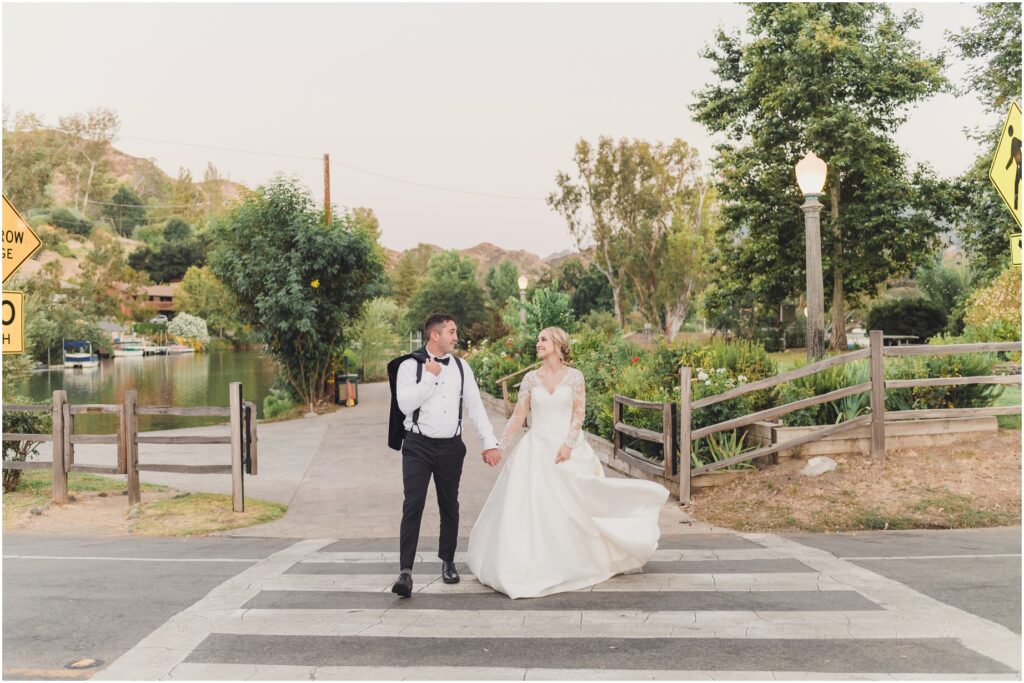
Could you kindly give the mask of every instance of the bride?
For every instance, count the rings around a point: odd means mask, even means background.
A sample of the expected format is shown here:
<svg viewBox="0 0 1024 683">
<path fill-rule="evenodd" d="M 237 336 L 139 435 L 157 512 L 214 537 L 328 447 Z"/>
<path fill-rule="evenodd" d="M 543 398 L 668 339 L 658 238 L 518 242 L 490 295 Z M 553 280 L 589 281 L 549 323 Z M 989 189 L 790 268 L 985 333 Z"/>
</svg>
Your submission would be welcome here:
<svg viewBox="0 0 1024 683">
<path fill-rule="evenodd" d="M 585 385 L 582 373 L 569 365 L 569 339 L 564 331 L 555 327 L 541 330 L 536 347 L 542 367 L 525 375 L 514 413 L 502 434 L 500 450 L 504 454 L 511 438 L 523 425 L 528 412 L 531 416 L 531 428 L 510 455 L 478 517 L 470 535 L 466 563 L 479 581 L 513 598 L 536 597 L 588 587 L 621 573 L 639 570 L 655 552 L 659 538 L 658 513 L 669 492 L 658 484 L 641 480 L 606 478 L 601 464 L 582 433 L 585 408 Z M 497 459 L 484 459 L 496 466 Z"/>
</svg>

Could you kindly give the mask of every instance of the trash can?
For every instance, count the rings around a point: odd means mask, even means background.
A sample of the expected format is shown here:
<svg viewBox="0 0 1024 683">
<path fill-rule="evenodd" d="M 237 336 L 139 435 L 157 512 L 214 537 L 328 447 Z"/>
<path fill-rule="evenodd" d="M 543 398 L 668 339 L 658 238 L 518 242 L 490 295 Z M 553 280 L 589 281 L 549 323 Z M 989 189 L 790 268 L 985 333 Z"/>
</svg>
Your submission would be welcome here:
<svg viewBox="0 0 1024 683">
<path fill-rule="evenodd" d="M 358 374 L 348 374 L 341 372 L 334 373 L 335 401 L 336 404 L 351 407 L 358 404 Z"/>
</svg>

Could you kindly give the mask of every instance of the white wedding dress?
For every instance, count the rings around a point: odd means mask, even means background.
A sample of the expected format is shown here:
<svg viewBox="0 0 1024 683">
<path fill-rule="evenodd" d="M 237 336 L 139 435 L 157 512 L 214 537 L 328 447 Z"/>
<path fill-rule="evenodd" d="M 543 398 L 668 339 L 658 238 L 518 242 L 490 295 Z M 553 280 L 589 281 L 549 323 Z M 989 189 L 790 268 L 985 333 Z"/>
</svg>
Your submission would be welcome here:
<svg viewBox="0 0 1024 683">
<path fill-rule="evenodd" d="M 533 370 L 524 377 L 514 413 L 500 439 L 503 454 L 512 436 L 521 428 L 529 411 L 531 415 L 531 428 L 508 457 L 470 535 L 466 564 L 479 581 L 513 598 L 537 597 L 592 586 L 615 575 L 640 569 L 656 550 L 659 537 L 658 514 L 669 492 L 656 483 L 626 478 L 606 478 L 602 466 L 582 432 L 585 403 L 585 385 L 582 373 L 569 367 L 565 377 L 550 394 Z M 555 457 L 563 444 L 572 447 L 571 458 L 556 465 Z"/>
</svg>

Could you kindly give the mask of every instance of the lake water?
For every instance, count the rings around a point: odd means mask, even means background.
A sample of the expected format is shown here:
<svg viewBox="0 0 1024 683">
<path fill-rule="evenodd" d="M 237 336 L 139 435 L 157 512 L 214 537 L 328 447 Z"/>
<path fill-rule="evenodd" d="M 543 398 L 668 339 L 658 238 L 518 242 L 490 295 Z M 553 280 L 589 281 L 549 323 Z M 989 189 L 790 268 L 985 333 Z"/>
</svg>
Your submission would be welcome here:
<svg viewBox="0 0 1024 683">
<path fill-rule="evenodd" d="M 263 413 L 263 400 L 269 393 L 274 381 L 275 365 L 267 355 L 253 351 L 213 351 L 203 353 L 129 358 L 104 359 L 96 369 L 63 369 L 36 371 L 18 388 L 18 393 L 39 401 L 51 399 L 55 390 L 67 390 L 69 403 L 120 403 L 125 390 L 137 389 L 139 406 L 228 406 L 228 387 L 230 382 L 241 381 L 243 400 L 253 401 L 261 418 Z M 170 429 L 224 423 L 225 417 L 185 417 L 140 415 L 138 419 L 140 431 Z M 117 415 L 76 415 L 75 432 L 80 433 L 101 434 L 116 433 L 118 425 Z M 12 401 L 6 395 L 5 402 Z"/>
</svg>

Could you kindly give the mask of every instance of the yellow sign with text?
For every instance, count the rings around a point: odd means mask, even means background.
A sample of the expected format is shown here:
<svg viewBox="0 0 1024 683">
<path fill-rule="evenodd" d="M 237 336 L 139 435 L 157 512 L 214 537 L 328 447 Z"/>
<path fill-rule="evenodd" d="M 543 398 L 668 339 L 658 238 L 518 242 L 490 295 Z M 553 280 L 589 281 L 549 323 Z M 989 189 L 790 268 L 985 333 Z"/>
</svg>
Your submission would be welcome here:
<svg viewBox="0 0 1024 683">
<path fill-rule="evenodd" d="M 24 292 L 10 291 L 4 291 L 2 297 L 2 353 L 7 354 L 19 354 L 24 352 Z"/>
<path fill-rule="evenodd" d="M 3 273 L 1 282 L 6 283 L 9 279 L 18 269 L 41 245 L 41 241 L 28 224 L 12 205 L 7 198 L 3 195 L 2 226 L 2 248 L 3 252 L 2 265 Z"/>
<path fill-rule="evenodd" d="M 1021 213 L 1022 113 L 1017 102 L 1012 102 L 1000 135 L 989 171 L 990 179 L 1019 227 L 1021 224 Z"/>
</svg>

